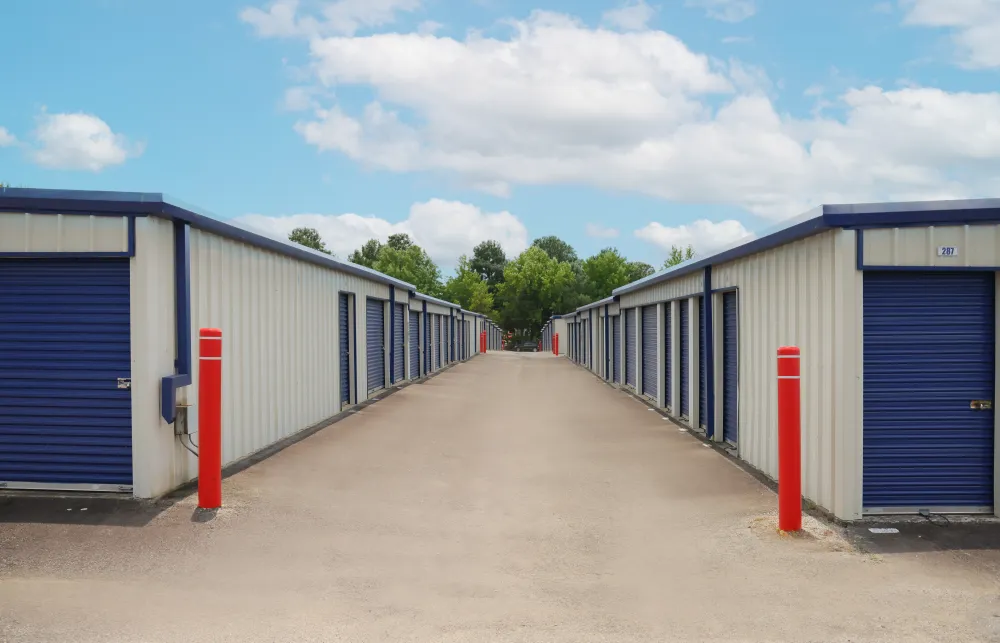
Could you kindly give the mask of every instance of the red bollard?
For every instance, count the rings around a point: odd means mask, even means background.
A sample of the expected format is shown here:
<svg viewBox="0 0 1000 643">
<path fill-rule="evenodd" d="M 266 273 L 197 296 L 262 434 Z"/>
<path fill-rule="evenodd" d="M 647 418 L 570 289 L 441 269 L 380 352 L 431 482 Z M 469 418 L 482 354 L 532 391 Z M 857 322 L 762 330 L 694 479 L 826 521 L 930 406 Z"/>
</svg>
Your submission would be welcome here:
<svg viewBox="0 0 1000 643">
<path fill-rule="evenodd" d="M 559 354 L 559 335 L 557 332 L 554 336 L 554 341 L 553 346 L 554 354 L 558 356 Z"/>
<path fill-rule="evenodd" d="M 222 478 L 221 428 L 222 422 L 222 330 L 204 327 L 200 331 L 199 360 L 198 416 L 199 451 L 198 464 L 198 507 L 204 509 L 216 509 L 222 506 L 221 484 Z"/>
<path fill-rule="evenodd" d="M 779 530 L 790 532 L 800 530 L 802 525 L 801 494 L 801 421 L 800 376 L 800 351 L 798 347 L 787 346 L 779 348 L 777 352 L 778 436 L 778 458 L 779 462 L 778 493 L 779 512 L 778 525 Z"/>
</svg>

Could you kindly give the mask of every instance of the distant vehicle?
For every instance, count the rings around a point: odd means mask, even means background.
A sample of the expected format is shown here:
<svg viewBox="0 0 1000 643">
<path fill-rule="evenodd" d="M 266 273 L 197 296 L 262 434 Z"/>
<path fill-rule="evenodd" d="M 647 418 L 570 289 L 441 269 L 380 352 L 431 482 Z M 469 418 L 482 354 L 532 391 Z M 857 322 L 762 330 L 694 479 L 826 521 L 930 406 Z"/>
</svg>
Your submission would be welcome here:
<svg viewBox="0 0 1000 643">
<path fill-rule="evenodd" d="M 518 352 L 538 352 L 538 342 L 534 341 L 524 341 L 514 346 L 513 349 Z"/>
</svg>

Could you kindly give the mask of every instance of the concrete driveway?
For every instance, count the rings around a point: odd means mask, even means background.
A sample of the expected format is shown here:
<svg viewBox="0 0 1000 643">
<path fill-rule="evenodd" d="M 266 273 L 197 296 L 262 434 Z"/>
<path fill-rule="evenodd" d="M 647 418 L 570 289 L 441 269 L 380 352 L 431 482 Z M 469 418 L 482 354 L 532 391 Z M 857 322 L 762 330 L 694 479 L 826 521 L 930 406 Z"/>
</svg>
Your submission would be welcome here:
<svg viewBox="0 0 1000 643">
<path fill-rule="evenodd" d="M 225 509 L 208 522 L 198 522 L 193 496 L 143 509 L 81 499 L 34 504 L 19 499 L 0 506 L 0 641 L 233 641 L 608 642 L 641 641 L 1000 641 L 997 577 L 953 550 L 872 554 L 856 550 L 836 530 L 810 519 L 805 538 L 780 537 L 774 529 L 774 494 L 728 460 L 633 399 L 564 360 L 541 354 L 489 354 L 391 396 L 225 481 Z"/>
</svg>

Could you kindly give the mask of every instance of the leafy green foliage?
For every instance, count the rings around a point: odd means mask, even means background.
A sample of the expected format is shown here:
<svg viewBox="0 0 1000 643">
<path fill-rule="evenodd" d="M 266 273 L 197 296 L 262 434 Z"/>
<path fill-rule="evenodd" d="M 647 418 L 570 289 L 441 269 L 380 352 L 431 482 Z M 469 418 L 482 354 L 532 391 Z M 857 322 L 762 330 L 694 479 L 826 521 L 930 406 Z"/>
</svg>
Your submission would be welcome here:
<svg viewBox="0 0 1000 643">
<path fill-rule="evenodd" d="M 628 284 L 648 276 L 654 274 L 655 268 L 649 264 L 642 262 L 636 261 L 627 263 L 628 277 Z"/>
<path fill-rule="evenodd" d="M 300 245 L 331 255 L 333 254 L 327 248 L 319 233 L 315 228 L 305 227 L 297 227 L 288 236 L 289 240 Z"/>
<path fill-rule="evenodd" d="M 489 239 L 475 246 L 472 257 L 468 263 L 469 269 L 478 274 L 485 280 L 492 294 L 496 293 L 498 285 L 503 282 L 503 275 L 507 260 L 504 251 L 498 242 Z"/>
<path fill-rule="evenodd" d="M 578 260 L 576 252 L 569 244 L 555 236 L 547 236 L 536 239 L 532 244 L 533 247 L 538 247 L 547 253 L 550 257 L 558 262 L 572 263 Z"/>
<path fill-rule="evenodd" d="M 348 257 L 348 261 L 360 265 L 373 269 L 376 261 L 383 244 L 376 239 L 371 239 L 364 244 L 361 248 L 352 252 Z"/>
<path fill-rule="evenodd" d="M 689 245 L 685 249 L 677 246 L 671 246 L 670 254 L 663 264 L 663 268 L 666 269 L 691 259 L 695 257 L 693 246 Z"/>
<path fill-rule="evenodd" d="M 457 303 L 467 310 L 487 315 L 502 328 L 515 331 L 516 341 L 537 339 L 542 324 L 556 313 L 565 313 L 589 302 L 609 296 L 614 289 L 654 273 L 654 268 L 646 263 L 628 260 L 615 248 L 607 248 L 584 260 L 580 260 L 572 246 L 555 236 L 541 237 L 518 256 L 508 260 L 498 242 L 488 241 L 478 244 L 470 256 L 462 255 L 454 274 L 442 285 L 440 271 L 424 250 L 405 234 L 391 235 L 385 243 L 372 239 L 350 254 L 349 260 L 415 285 L 421 292 Z"/>
<path fill-rule="evenodd" d="M 488 282 L 472 267 L 472 263 L 464 254 L 460 259 L 456 274 L 448 280 L 444 288 L 444 298 L 460 305 L 467 310 L 488 315 L 493 313 L 494 298 L 489 289 Z"/>
</svg>

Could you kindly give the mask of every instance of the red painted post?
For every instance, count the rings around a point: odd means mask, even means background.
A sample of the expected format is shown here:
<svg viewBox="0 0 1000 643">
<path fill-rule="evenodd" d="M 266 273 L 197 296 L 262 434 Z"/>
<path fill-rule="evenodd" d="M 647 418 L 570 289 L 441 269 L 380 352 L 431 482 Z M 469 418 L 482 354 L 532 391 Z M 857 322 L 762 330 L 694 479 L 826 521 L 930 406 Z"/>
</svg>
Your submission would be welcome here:
<svg viewBox="0 0 1000 643">
<path fill-rule="evenodd" d="M 554 336 L 554 345 L 553 343 L 554 350 L 554 354 L 558 356 L 559 354 L 559 335 L 557 332 Z"/>
<path fill-rule="evenodd" d="M 222 503 L 221 485 L 222 481 L 221 429 L 222 411 L 221 401 L 222 393 L 222 330 L 204 327 L 200 331 L 199 363 L 198 414 L 198 448 L 199 452 L 198 465 L 198 507 L 204 509 L 218 509 Z"/>
<path fill-rule="evenodd" d="M 801 421 L 800 376 L 800 351 L 798 347 L 786 346 L 777 350 L 778 434 L 778 458 L 779 474 L 778 481 L 779 509 L 778 530 L 790 532 L 800 530 L 802 525 L 801 494 Z"/>
</svg>

